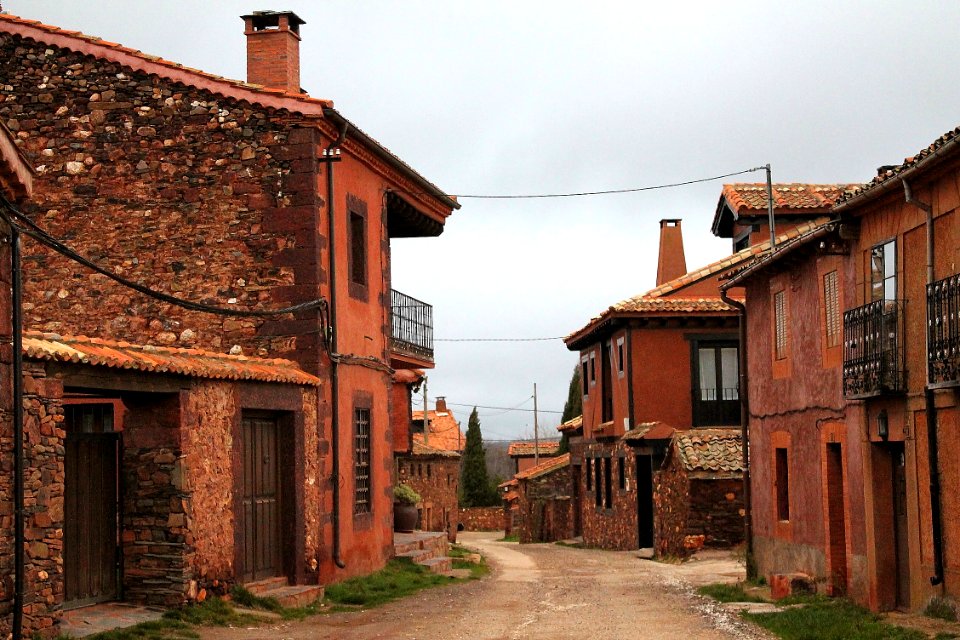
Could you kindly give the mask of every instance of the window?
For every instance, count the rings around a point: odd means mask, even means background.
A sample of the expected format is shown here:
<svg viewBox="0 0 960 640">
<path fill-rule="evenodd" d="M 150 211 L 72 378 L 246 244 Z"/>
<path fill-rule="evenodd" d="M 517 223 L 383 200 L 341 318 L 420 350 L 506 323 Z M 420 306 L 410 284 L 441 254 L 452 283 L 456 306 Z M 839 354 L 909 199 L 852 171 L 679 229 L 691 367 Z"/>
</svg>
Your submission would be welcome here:
<svg viewBox="0 0 960 640">
<path fill-rule="evenodd" d="M 774 343 L 775 359 L 780 360 L 787 357 L 787 330 L 786 307 L 786 292 L 782 290 L 775 293 L 774 298 L 774 324 L 775 338 Z"/>
<path fill-rule="evenodd" d="M 370 420 L 371 412 L 369 408 L 354 408 L 354 433 L 355 451 L 354 462 L 355 490 L 354 513 L 359 514 L 371 512 L 370 455 Z"/>
<path fill-rule="evenodd" d="M 621 491 L 626 490 L 626 486 L 625 465 L 623 457 L 618 457 L 618 473 L 619 487 Z"/>
<path fill-rule="evenodd" d="M 739 389 L 739 355 L 737 342 L 733 340 L 720 341 L 707 339 L 695 341 L 693 361 L 694 372 L 693 407 L 694 426 L 718 426 L 739 424 L 740 418 Z"/>
<path fill-rule="evenodd" d="M 601 394 L 602 400 L 601 405 L 601 422 L 605 423 L 613 420 L 613 397 L 612 374 L 612 345 L 609 340 L 602 346 L 601 359 L 601 369 L 602 383 Z"/>
<path fill-rule="evenodd" d="M 588 357 L 583 357 L 581 361 L 581 383 L 583 391 L 583 395 L 586 396 L 588 395 L 588 386 L 589 382 L 588 373 L 589 375 L 588 366 Z"/>
<path fill-rule="evenodd" d="M 603 458 L 604 476 L 604 507 L 608 509 L 612 508 L 612 480 L 611 459 L 610 457 Z"/>
<path fill-rule="evenodd" d="M 586 485 L 586 490 L 590 492 L 593 488 L 593 481 L 592 483 L 593 476 L 591 468 L 591 464 L 589 460 L 587 462 Z"/>
<path fill-rule="evenodd" d="M 840 345 L 842 331 L 837 270 L 823 275 L 825 336 L 827 347 L 834 347 Z"/>
<path fill-rule="evenodd" d="M 596 377 L 595 356 L 595 352 L 591 351 L 589 355 L 590 373 L 590 382 L 591 386 L 596 383 Z"/>
<path fill-rule="evenodd" d="M 366 235 L 366 222 L 364 216 L 351 211 L 349 215 L 350 264 L 349 275 L 351 283 L 365 286 L 367 282 Z"/>
<path fill-rule="evenodd" d="M 617 338 L 617 355 L 618 377 L 624 377 L 624 338 Z"/>
<path fill-rule="evenodd" d="M 597 508 L 601 507 L 603 503 L 602 478 L 602 458 L 595 458 L 594 461 L 595 483 L 596 488 L 595 493 L 595 504 Z"/>
<path fill-rule="evenodd" d="M 432 472 L 431 468 L 431 464 L 428 463 L 426 466 L 427 476 L 427 478 L 431 478 Z"/>
<path fill-rule="evenodd" d="M 895 300 L 897 296 L 896 269 L 896 241 L 892 240 L 876 246 L 871 249 L 870 265 L 871 275 L 871 281 L 870 301 L 883 300 Z"/>
<path fill-rule="evenodd" d="M 92 403 L 70 404 L 68 399 L 63 407 L 65 428 L 73 434 L 109 433 L 114 431 L 114 403 Z"/>
<path fill-rule="evenodd" d="M 789 482 L 788 459 L 788 449 L 779 447 L 775 449 L 776 483 L 776 496 L 777 518 L 781 521 L 787 521 L 790 519 L 789 506 Z"/>
</svg>

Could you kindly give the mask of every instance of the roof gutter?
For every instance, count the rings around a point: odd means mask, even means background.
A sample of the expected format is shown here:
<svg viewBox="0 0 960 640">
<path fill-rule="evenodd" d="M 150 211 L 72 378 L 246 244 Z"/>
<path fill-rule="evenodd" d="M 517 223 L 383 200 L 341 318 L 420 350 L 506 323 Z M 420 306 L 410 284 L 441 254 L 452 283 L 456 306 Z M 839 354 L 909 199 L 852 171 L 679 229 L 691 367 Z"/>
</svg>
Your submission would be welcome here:
<svg viewBox="0 0 960 640">
<path fill-rule="evenodd" d="M 350 127 L 350 137 L 357 140 L 374 150 L 379 159 L 415 182 L 426 194 L 432 196 L 440 201 L 445 205 L 455 210 L 462 206 L 453 198 L 438 187 L 422 176 L 385 149 L 382 145 L 352 124 L 349 120 L 332 107 L 325 107 L 322 114 L 339 128 Z"/>
</svg>

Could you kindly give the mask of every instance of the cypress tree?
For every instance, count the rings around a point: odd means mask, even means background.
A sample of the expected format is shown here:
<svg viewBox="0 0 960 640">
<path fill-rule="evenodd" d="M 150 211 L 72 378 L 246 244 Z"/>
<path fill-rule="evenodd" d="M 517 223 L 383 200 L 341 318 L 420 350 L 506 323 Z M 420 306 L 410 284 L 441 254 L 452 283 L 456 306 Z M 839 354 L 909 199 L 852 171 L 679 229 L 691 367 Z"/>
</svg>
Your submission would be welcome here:
<svg viewBox="0 0 960 640">
<path fill-rule="evenodd" d="M 582 396 L 580 366 L 575 366 L 568 390 L 568 398 L 564 406 L 561 422 L 566 422 L 582 414 Z"/>
<path fill-rule="evenodd" d="M 491 486 L 486 467 L 485 452 L 483 445 L 479 417 L 475 406 L 469 417 L 465 448 L 463 453 L 460 489 L 461 507 L 486 506 L 496 503 L 497 497 L 495 487 L 491 495 Z"/>
</svg>

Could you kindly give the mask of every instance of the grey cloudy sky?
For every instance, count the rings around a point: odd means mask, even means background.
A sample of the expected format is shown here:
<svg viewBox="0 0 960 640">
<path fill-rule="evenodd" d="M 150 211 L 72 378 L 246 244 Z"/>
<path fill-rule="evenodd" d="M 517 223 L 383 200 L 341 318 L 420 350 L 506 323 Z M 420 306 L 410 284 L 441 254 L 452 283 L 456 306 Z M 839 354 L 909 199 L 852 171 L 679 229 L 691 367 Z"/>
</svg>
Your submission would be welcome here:
<svg viewBox="0 0 960 640">
<path fill-rule="evenodd" d="M 446 191 L 456 194 L 551 193 L 646 186 L 711 176 L 771 163 L 775 182 L 851 182 L 868 180 L 879 165 L 897 163 L 960 123 L 960 49 L 957 45 L 960 3 L 936 1 L 590 2 L 485 0 L 481 2 L 336 0 L 265 2 L 1 0 L 6 12 L 94 35 L 214 73 L 241 79 L 245 77 L 245 44 L 239 15 L 259 9 L 292 9 L 302 17 L 302 85 L 313 96 L 333 99 L 339 110 Z M 440 238 L 394 241 L 394 287 L 434 305 L 437 338 L 512 338 L 561 336 L 579 328 L 603 308 L 654 286 L 659 219 L 682 217 L 689 269 L 728 254 L 729 242 L 711 237 L 709 229 L 721 182 L 637 194 L 550 200 L 464 200 Z M 561 410 L 576 357 L 559 341 L 522 343 L 438 343 L 429 392 L 457 403 L 531 408 L 532 384 L 538 382 L 541 409 Z M 531 413 L 481 411 L 485 439 L 510 438 L 532 430 Z M 540 425 L 556 426 L 558 415 L 544 414 Z M 453 407 L 465 425 L 469 408 Z M 762 172 L 735 179 L 761 182 Z"/>
</svg>

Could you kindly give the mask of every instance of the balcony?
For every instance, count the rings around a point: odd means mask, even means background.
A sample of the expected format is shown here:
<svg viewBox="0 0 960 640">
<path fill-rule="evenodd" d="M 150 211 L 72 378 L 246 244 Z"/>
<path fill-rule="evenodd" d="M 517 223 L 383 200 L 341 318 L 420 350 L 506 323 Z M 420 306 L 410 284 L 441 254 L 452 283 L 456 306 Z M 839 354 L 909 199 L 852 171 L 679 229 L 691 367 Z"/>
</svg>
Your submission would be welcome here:
<svg viewBox="0 0 960 640">
<path fill-rule="evenodd" d="M 960 273 L 927 285 L 928 359 L 929 384 L 936 387 L 960 386 Z"/>
<path fill-rule="evenodd" d="M 852 399 L 871 397 L 887 393 L 896 393 L 905 391 L 905 373 L 903 355 L 903 317 L 902 300 L 877 300 L 844 313 L 844 345 L 843 384 L 845 397 Z"/>
<path fill-rule="evenodd" d="M 433 333 L 432 306 L 395 290 L 391 290 L 391 349 L 392 353 L 391 364 L 395 369 L 420 368 L 433 368 Z"/>
</svg>

